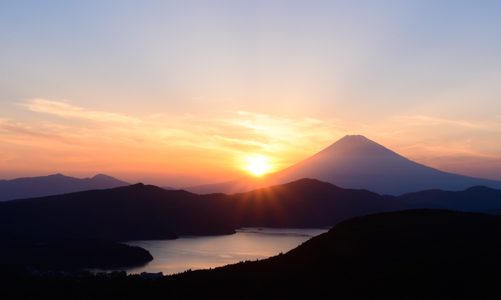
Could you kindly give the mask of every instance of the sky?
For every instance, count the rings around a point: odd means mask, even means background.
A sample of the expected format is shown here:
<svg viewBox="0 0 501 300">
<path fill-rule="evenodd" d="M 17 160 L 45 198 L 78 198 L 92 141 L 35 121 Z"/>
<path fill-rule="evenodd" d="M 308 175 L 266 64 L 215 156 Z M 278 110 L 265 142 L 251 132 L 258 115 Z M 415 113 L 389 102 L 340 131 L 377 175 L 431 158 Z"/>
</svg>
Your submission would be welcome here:
<svg viewBox="0 0 501 300">
<path fill-rule="evenodd" d="M 103 172 L 132 182 L 141 181 L 164 185 L 179 186 L 214 182 L 245 176 L 248 161 L 264 158 L 272 171 L 279 170 L 312 155 L 347 134 L 361 134 L 411 159 L 443 170 L 501 180 L 501 17 L 501 1 L 448 1 L 444 0 L 388 1 L 253 1 L 243 0 L 179 1 L 119 0 L 55 1 L 0 0 L 0 179 L 61 173 L 81 177 Z"/>
</svg>

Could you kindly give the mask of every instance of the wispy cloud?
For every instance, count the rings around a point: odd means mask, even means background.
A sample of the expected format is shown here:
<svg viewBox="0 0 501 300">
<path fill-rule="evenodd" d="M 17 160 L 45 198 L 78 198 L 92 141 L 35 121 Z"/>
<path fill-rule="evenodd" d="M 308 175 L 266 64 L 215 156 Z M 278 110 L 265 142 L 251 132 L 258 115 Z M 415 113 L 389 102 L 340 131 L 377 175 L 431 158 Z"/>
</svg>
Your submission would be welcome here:
<svg viewBox="0 0 501 300">
<path fill-rule="evenodd" d="M 322 120 L 314 118 L 294 118 L 248 111 L 213 111 L 202 114 L 172 114 L 161 112 L 144 116 L 97 110 L 67 101 L 59 101 L 39 98 L 20 102 L 21 106 L 31 113 L 33 118 L 14 120 L 0 117 L 0 143 L 4 157 L 11 157 L 1 161 L 17 168 L 45 163 L 48 167 L 63 166 L 74 169 L 87 168 L 98 171 L 117 170 L 152 172 L 190 173 L 205 174 L 213 180 L 215 175 L 222 174 L 227 177 L 238 175 L 240 165 L 246 156 L 258 154 L 269 156 L 276 169 L 280 169 L 307 157 L 321 149 L 346 133 L 364 134 L 410 158 L 440 168 L 445 166 L 450 170 L 457 170 L 449 167 L 461 157 L 499 159 L 499 145 L 493 142 L 501 131 L 501 122 L 493 123 L 476 119 L 457 119 L 422 114 L 398 116 L 377 122 L 353 123 L 337 119 L 331 120 Z"/>
<path fill-rule="evenodd" d="M 466 118 L 454 118 L 445 113 L 438 115 L 421 114 L 397 116 L 372 124 L 370 131 L 375 139 L 403 155 L 416 161 L 441 169 L 451 171 L 461 171 L 460 173 L 473 175 L 477 176 L 487 169 L 485 165 L 475 164 L 474 161 L 482 161 L 501 158 L 499 153 L 501 145 L 498 141 L 501 133 L 501 123 L 491 119 L 483 119 L 473 116 Z M 467 156 L 469 164 L 462 163 Z M 461 169 L 452 167 L 462 165 Z"/>
<path fill-rule="evenodd" d="M 483 121 L 472 121 L 460 119 L 456 119 L 439 117 L 424 115 L 407 115 L 397 117 L 396 120 L 400 122 L 404 125 L 411 126 L 449 126 L 467 128 L 473 129 L 490 130 L 494 129 L 499 128 L 499 124 L 495 124 Z"/>
<path fill-rule="evenodd" d="M 26 138 L 33 139 L 42 138 L 40 139 L 54 140 L 62 142 L 65 142 L 64 138 L 59 135 L 52 132 L 47 132 L 39 128 L 35 128 L 27 124 L 19 122 L 4 118 L 0 118 L 0 133 L 2 133 L 3 138 L 18 139 Z"/>
<path fill-rule="evenodd" d="M 76 118 L 102 122 L 125 122 L 136 123 L 140 120 L 123 114 L 91 110 L 81 107 L 73 105 L 66 101 L 58 101 L 38 98 L 36 99 L 31 99 L 21 103 L 21 105 L 34 112 L 50 114 L 66 118 Z"/>
<path fill-rule="evenodd" d="M 200 115 L 187 114 L 177 115 L 162 113 L 142 116 L 97 110 L 77 105 L 70 102 L 38 98 L 20 102 L 21 106 L 38 116 L 30 120 L 13 122 L 5 119 L 0 119 L 0 132 L 9 133 L 0 137 L 0 143 L 8 141 L 23 145 L 29 144 L 32 149 L 45 147 L 53 142 L 64 142 L 68 146 L 53 147 L 60 157 L 63 150 L 67 158 L 74 157 L 72 164 L 79 157 L 88 164 L 122 166 L 135 165 L 139 168 L 153 168 L 189 172 L 191 168 L 208 169 L 208 166 L 218 166 L 217 171 L 238 172 L 238 163 L 247 155 L 261 154 L 269 156 L 277 168 L 284 167 L 301 159 L 329 144 L 342 133 L 334 124 L 313 118 L 289 118 L 246 111 L 217 111 Z M 54 153 L 52 161 L 62 160 Z M 73 120 L 85 120 L 85 125 Z"/>
<path fill-rule="evenodd" d="M 322 120 L 314 118 L 294 118 L 248 111 L 213 111 L 202 114 L 184 114 L 178 115 L 161 112 L 144 116 L 97 110 L 77 105 L 68 101 L 58 101 L 40 98 L 23 101 L 20 105 L 36 116 L 30 120 L 15 120 L 0 118 L 0 144 L 10 144 L 11 157 L 16 157 L 19 166 L 24 163 L 22 154 L 29 148 L 32 152 L 44 153 L 44 160 L 53 165 L 63 162 L 74 167 L 85 164 L 99 171 L 124 168 L 159 172 L 165 170 L 187 174 L 196 169 L 198 173 L 206 173 L 212 176 L 216 173 L 237 175 L 239 166 L 246 156 L 257 154 L 269 156 L 276 169 L 280 169 L 307 157 L 318 151 L 346 133 L 357 133 L 364 134 L 412 159 L 440 168 L 448 162 L 457 161 L 456 157 L 499 158 L 499 149 L 492 146 L 492 140 L 496 138 L 501 130 L 501 125 L 475 119 L 457 119 L 420 114 L 399 116 L 374 123 L 351 123 L 340 120 Z"/>
<path fill-rule="evenodd" d="M 235 128 L 234 131 L 237 139 L 243 139 L 247 145 L 250 142 L 257 146 L 261 146 L 261 151 L 270 152 L 287 150 L 291 152 L 295 148 L 305 152 L 317 150 L 319 146 L 324 146 L 343 133 L 333 122 L 327 122 L 312 118 L 298 118 L 294 119 L 266 114 L 244 111 L 239 111 L 220 121 L 222 123 Z"/>
</svg>

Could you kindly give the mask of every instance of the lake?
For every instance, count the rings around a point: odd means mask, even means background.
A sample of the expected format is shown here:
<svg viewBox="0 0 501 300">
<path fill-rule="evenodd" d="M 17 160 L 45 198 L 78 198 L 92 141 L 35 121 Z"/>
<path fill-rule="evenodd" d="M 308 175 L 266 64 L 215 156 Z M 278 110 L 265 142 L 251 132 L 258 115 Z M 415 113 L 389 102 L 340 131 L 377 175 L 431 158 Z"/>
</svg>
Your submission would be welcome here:
<svg viewBox="0 0 501 300">
<path fill-rule="evenodd" d="M 314 236 L 324 233 L 328 229 L 287 229 L 265 228 L 241 228 L 233 235 L 193 237 L 183 237 L 173 240 L 148 240 L 127 242 L 127 244 L 141 247 L 148 250 L 155 259 L 143 266 L 126 270 L 129 274 L 145 272 L 163 272 L 164 275 L 182 272 L 189 269 L 207 269 L 248 260 L 262 259 L 289 251 Z"/>
</svg>

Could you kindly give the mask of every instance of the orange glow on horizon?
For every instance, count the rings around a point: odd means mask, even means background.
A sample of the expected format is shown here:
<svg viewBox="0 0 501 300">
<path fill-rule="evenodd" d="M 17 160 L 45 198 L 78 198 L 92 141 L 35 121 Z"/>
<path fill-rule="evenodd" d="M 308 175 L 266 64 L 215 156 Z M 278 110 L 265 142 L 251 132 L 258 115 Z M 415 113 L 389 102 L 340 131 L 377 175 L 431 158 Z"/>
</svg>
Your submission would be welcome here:
<svg viewBox="0 0 501 300">
<path fill-rule="evenodd" d="M 501 162 L 497 149 L 489 146 L 494 137 L 478 136 L 473 143 L 470 135 L 463 139 L 440 132 L 444 127 L 464 128 L 470 131 L 489 128 L 489 124 L 424 115 L 407 115 L 388 119 L 383 123 L 374 123 L 370 130 L 348 121 L 336 121 L 297 116 L 286 116 L 246 111 L 224 111 L 216 110 L 191 115 L 157 114 L 152 115 L 101 110 L 79 105 L 71 101 L 46 99 L 28 99 L 21 101 L 18 108 L 24 110 L 29 118 L 7 118 L 0 115 L 0 178 L 5 179 L 62 173 L 69 176 L 88 177 L 100 173 L 111 175 L 129 182 L 143 181 L 160 185 L 180 187 L 221 182 L 239 178 L 246 174 L 260 180 L 267 174 L 279 171 L 320 151 L 347 133 L 355 132 L 369 136 L 375 141 L 390 148 L 407 157 L 436 168 L 481 177 L 499 178 L 499 166 Z M 426 138 L 431 129 L 440 134 L 440 141 Z M 416 141 L 415 135 L 421 137 L 422 141 Z M 397 127 L 402 130 L 393 131 Z"/>
<path fill-rule="evenodd" d="M 160 185 L 180 187 L 226 181 L 246 174 L 260 180 L 265 174 L 277 171 L 303 159 L 320 150 L 333 139 L 333 130 L 329 122 L 311 118 L 291 117 L 243 111 L 213 111 L 209 114 L 185 115 L 139 115 L 100 110 L 76 105 L 69 101 L 45 99 L 27 99 L 19 105 L 34 117 L 29 120 L 14 120 L 0 117 L 0 178 L 8 178 L 59 173 L 79 177 L 89 177 L 99 173 L 111 175 L 129 182 L 143 181 Z"/>
</svg>

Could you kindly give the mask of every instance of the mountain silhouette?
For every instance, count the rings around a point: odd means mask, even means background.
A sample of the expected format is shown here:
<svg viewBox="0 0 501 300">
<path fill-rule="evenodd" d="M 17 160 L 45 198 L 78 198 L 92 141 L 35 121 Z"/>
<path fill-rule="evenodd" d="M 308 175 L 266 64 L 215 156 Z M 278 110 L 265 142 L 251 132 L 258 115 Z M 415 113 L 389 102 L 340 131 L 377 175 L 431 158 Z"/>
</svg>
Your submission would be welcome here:
<svg viewBox="0 0 501 300">
<path fill-rule="evenodd" d="M 0 202 L 0 237 L 47 240 L 72 238 L 85 239 L 99 239 L 121 241 L 145 239 L 171 239 L 183 235 L 204 235 L 233 233 L 234 225 L 229 223 L 228 218 L 224 218 L 220 215 L 228 212 L 218 206 L 224 203 L 226 196 L 222 195 L 215 197 L 208 196 L 204 197 L 179 190 L 165 190 L 155 186 L 140 184 L 104 190 L 96 190 L 37 198 Z"/>
<path fill-rule="evenodd" d="M 373 212 L 384 211 L 400 207 L 392 197 L 383 197 L 367 191 L 347 190 L 315 180 L 305 179 L 288 184 L 260 189 L 252 192 L 228 196 L 224 194 L 199 195 L 180 190 L 165 190 L 155 186 L 139 184 L 114 189 L 89 191 L 38 198 L 0 202 L 0 237 L 16 235 L 12 238 L 36 239 L 93 238 L 120 241 L 147 239 L 169 239 L 184 235 L 208 235 L 233 233 L 235 229 L 254 226 L 293 227 L 326 227 L 350 217 Z"/>
<path fill-rule="evenodd" d="M 399 197 L 400 200 L 403 201 L 405 206 L 411 208 L 418 208 L 422 207 L 431 208 L 477 212 L 485 212 L 499 214 L 499 211 L 495 207 L 499 206 L 501 194 L 499 190 L 492 189 L 482 186 L 475 186 L 459 192 L 455 192 L 438 190 L 430 190 L 419 192 L 406 194 Z"/>
<path fill-rule="evenodd" d="M 28 198 L 39 197 L 97 189 L 106 189 L 129 185 L 128 183 L 103 174 L 98 174 L 91 178 L 85 178 L 81 179 L 67 176 L 60 174 L 53 174 L 53 175 L 34 177 L 20 178 L 9 180 L 0 180 L 0 201 Z"/>
<path fill-rule="evenodd" d="M 302 178 L 312 178 L 331 183 L 344 188 L 365 189 L 381 194 L 400 195 L 406 193 L 432 189 L 438 189 L 456 191 L 462 190 L 474 186 L 486 186 L 494 188 L 501 188 L 501 182 L 470 177 L 441 171 L 412 161 L 361 135 L 348 135 L 316 154 L 294 165 L 260 180 L 244 179 L 218 184 L 193 187 L 187 189 L 197 193 L 220 192 L 234 192 L 250 190 L 264 185 L 285 183 Z"/>
<path fill-rule="evenodd" d="M 175 238 L 182 235 L 202 235 L 229 234 L 242 227 L 329 227 L 350 218 L 374 213 L 412 208 L 440 208 L 470 211 L 499 211 L 501 207 L 501 191 L 482 187 L 471 188 L 461 192 L 428 191 L 400 196 L 384 196 L 364 190 L 344 189 L 331 184 L 312 179 L 302 179 L 290 183 L 260 189 L 249 192 L 231 195 L 219 194 L 199 195 L 181 190 L 165 190 L 155 186 L 139 184 L 111 189 L 89 191 L 38 198 L 8 201 L 0 203 L 0 239 L 65 239 L 69 238 L 90 239 L 101 239 L 119 241 Z"/>
</svg>

